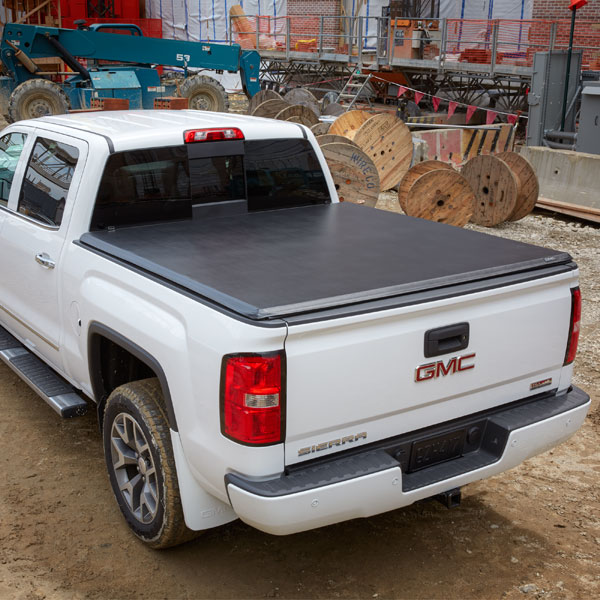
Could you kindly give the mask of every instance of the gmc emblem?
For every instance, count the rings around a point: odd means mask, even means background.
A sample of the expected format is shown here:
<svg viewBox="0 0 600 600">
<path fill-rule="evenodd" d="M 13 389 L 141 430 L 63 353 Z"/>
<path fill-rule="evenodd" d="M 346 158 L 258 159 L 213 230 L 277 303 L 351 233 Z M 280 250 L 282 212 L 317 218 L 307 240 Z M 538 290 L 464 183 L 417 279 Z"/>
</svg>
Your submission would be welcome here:
<svg viewBox="0 0 600 600">
<path fill-rule="evenodd" d="M 422 365 L 416 368 L 415 373 L 415 381 L 420 382 L 445 376 L 459 372 L 469 370 L 474 368 L 475 364 L 467 364 L 465 362 L 475 358 L 476 354 L 472 353 L 467 355 L 459 356 L 451 358 L 446 365 L 443 360 Z"/>
</svg>

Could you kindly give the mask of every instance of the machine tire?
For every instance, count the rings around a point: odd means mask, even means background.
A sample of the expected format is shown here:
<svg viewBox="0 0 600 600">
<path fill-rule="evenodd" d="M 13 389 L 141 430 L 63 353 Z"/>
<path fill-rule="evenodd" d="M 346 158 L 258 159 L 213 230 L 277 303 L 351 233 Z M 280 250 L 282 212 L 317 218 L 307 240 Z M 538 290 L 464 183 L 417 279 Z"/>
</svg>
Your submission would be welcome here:
<svg viewBox="0 0 600 600">
<path fill-rule="evenodd" d="M 151 548 L 160 549 L 177 545 L 193 539 L 199 533 L 188 529 L 185 524 L 167 418 L 160 383 L 155 377 L 122 385 L 115 389 L 108 398 L 104 412 L 103 427 L 104 453 L 111 486 L 122 514 L 135 535 Z"/>
<path fill-rule="evenodd" d="M 8 120 L 12 123 L 21 120 L 66 113 L 69 108 L 68 98 L 59 85 L 51 81 L 40 78 L 34 78 L 19 84 L 13 91 L 8 102 Z"/>
<path fill-rule="evenodd" d="M 229 108 L 229 101 L 227 93 L 221 84 L 211 77 L 200 75 L 195 75 L 185 79 L 180 88 L 181 96 L 189 99 L 189 108 L 195 110 L 203 110 L 219 112 L 228 112 Z"/>
</svg>

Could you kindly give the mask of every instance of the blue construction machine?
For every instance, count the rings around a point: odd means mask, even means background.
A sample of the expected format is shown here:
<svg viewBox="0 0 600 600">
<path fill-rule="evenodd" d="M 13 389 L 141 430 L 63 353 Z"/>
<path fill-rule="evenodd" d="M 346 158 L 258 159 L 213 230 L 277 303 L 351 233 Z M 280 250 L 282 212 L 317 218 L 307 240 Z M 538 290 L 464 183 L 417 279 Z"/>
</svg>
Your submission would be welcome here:
<svg viewBox="0 0 600 600">
<path fill-rule="evenodd" d="M 213 78 L 199 73 L 191 74 L 187 69 L 196 69 L 235 73 L 239 72 L 244 92 L 250 98 L 260 90 L 259 78 L 260 56 L 256 51 L 243 51 L 238 44 L 219 44 L 207 42 L 194 42 L 145 37 L 138 26 L 129 24 L 98 24 L 87 26 L 79 21 L 77 30 L 10 23 L 5 25 L 0 50 L 3 74 L 0 78 L 0 110 L 12 122 L 23 119 L 65 113 L 72 109 L 90 109 L 93 98 L 127 98 L 130 108 L 153 108 L 155 98 L 174 96 L 187 97 L 191 109 L 222 111 L 228 111 L 228 99 L 224 88 Z M 55 57 L 63 61 L 73 73 L 60 83 L 52 80 L 52 75 L 34 60 Z M 156 65 L 181 67 L 184 77 L 172 84 L 161 80 Z M 117 29 L 123 33 L 110 33 Z"/>
</svg>

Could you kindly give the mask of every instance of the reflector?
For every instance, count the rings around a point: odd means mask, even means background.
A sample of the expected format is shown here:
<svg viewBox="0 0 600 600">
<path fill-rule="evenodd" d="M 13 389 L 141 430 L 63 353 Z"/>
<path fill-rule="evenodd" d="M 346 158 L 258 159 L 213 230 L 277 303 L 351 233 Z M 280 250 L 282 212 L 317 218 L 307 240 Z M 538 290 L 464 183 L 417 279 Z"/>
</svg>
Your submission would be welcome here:
<svg viewBox="0 0 600 600">
<path fill-rule="evenodd" d="M 577 351 L 580 328 L 581 316 L 581 293 L 579 288 L 574 288 L 571 290 L 572 298 L 571 321 L 564 364 L 567 365 L 573 362 Z"/>
</svg>

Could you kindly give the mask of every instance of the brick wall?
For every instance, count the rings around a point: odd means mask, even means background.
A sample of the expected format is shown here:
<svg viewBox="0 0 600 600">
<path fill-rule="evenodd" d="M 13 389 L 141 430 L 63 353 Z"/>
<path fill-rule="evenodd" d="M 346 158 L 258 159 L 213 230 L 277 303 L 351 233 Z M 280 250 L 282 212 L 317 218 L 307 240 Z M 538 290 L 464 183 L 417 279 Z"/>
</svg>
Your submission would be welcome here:
<svg viewBox="0 0 600 600">
<path fill-rule="evenodd" d="M 574 46 L 583 48 L 583 64 L 584 68 L 600 69 L 600 0 L 589 0 L 587 5 L 577 11 L 576 27 L 574 37 Z M 569 0 L 533 0 L 533 19 L 559 20 L 556 39 L 556 48 L 561 49 L 566 49 L 569 39 L 571 12 L 568 8 Z M 533 25 L 530 31 L 530 40 L 534 43 L 548 43 L 549 35 L 547 30 L 548 26 L 540 23 Z"/>
<path fill-rule="evenodd" d="M 323 23 L 324 38 L 323 43 L 324 48 L 334 48 L 338 46 L 338 40 L 335 36 L 339 34 L 340 26 L 339 19 L 331 18 L 340 15 L 340 5 L 339 0 L 287 0 L 287 14 L 290 18 L 291 44 L 293 50 L 300 41 L 298 49 L 302 50 L 303 41 L 310 40 L 316 40 L 312 43 L 316 48 L 320 27 L 320 16 L 326 17 Z"/>
<path fill-rule="evenodd" d="M 571 19 L 571 11 L 567 8 L 571 0 L 533 0 L 533 10 L 532 19 Z M 597 0 L 588 0 L 588 4 L 581 9 L 577 11 L 577 20 L 590 20 L 600 22 L 600 2 Z"/>
</svg>

